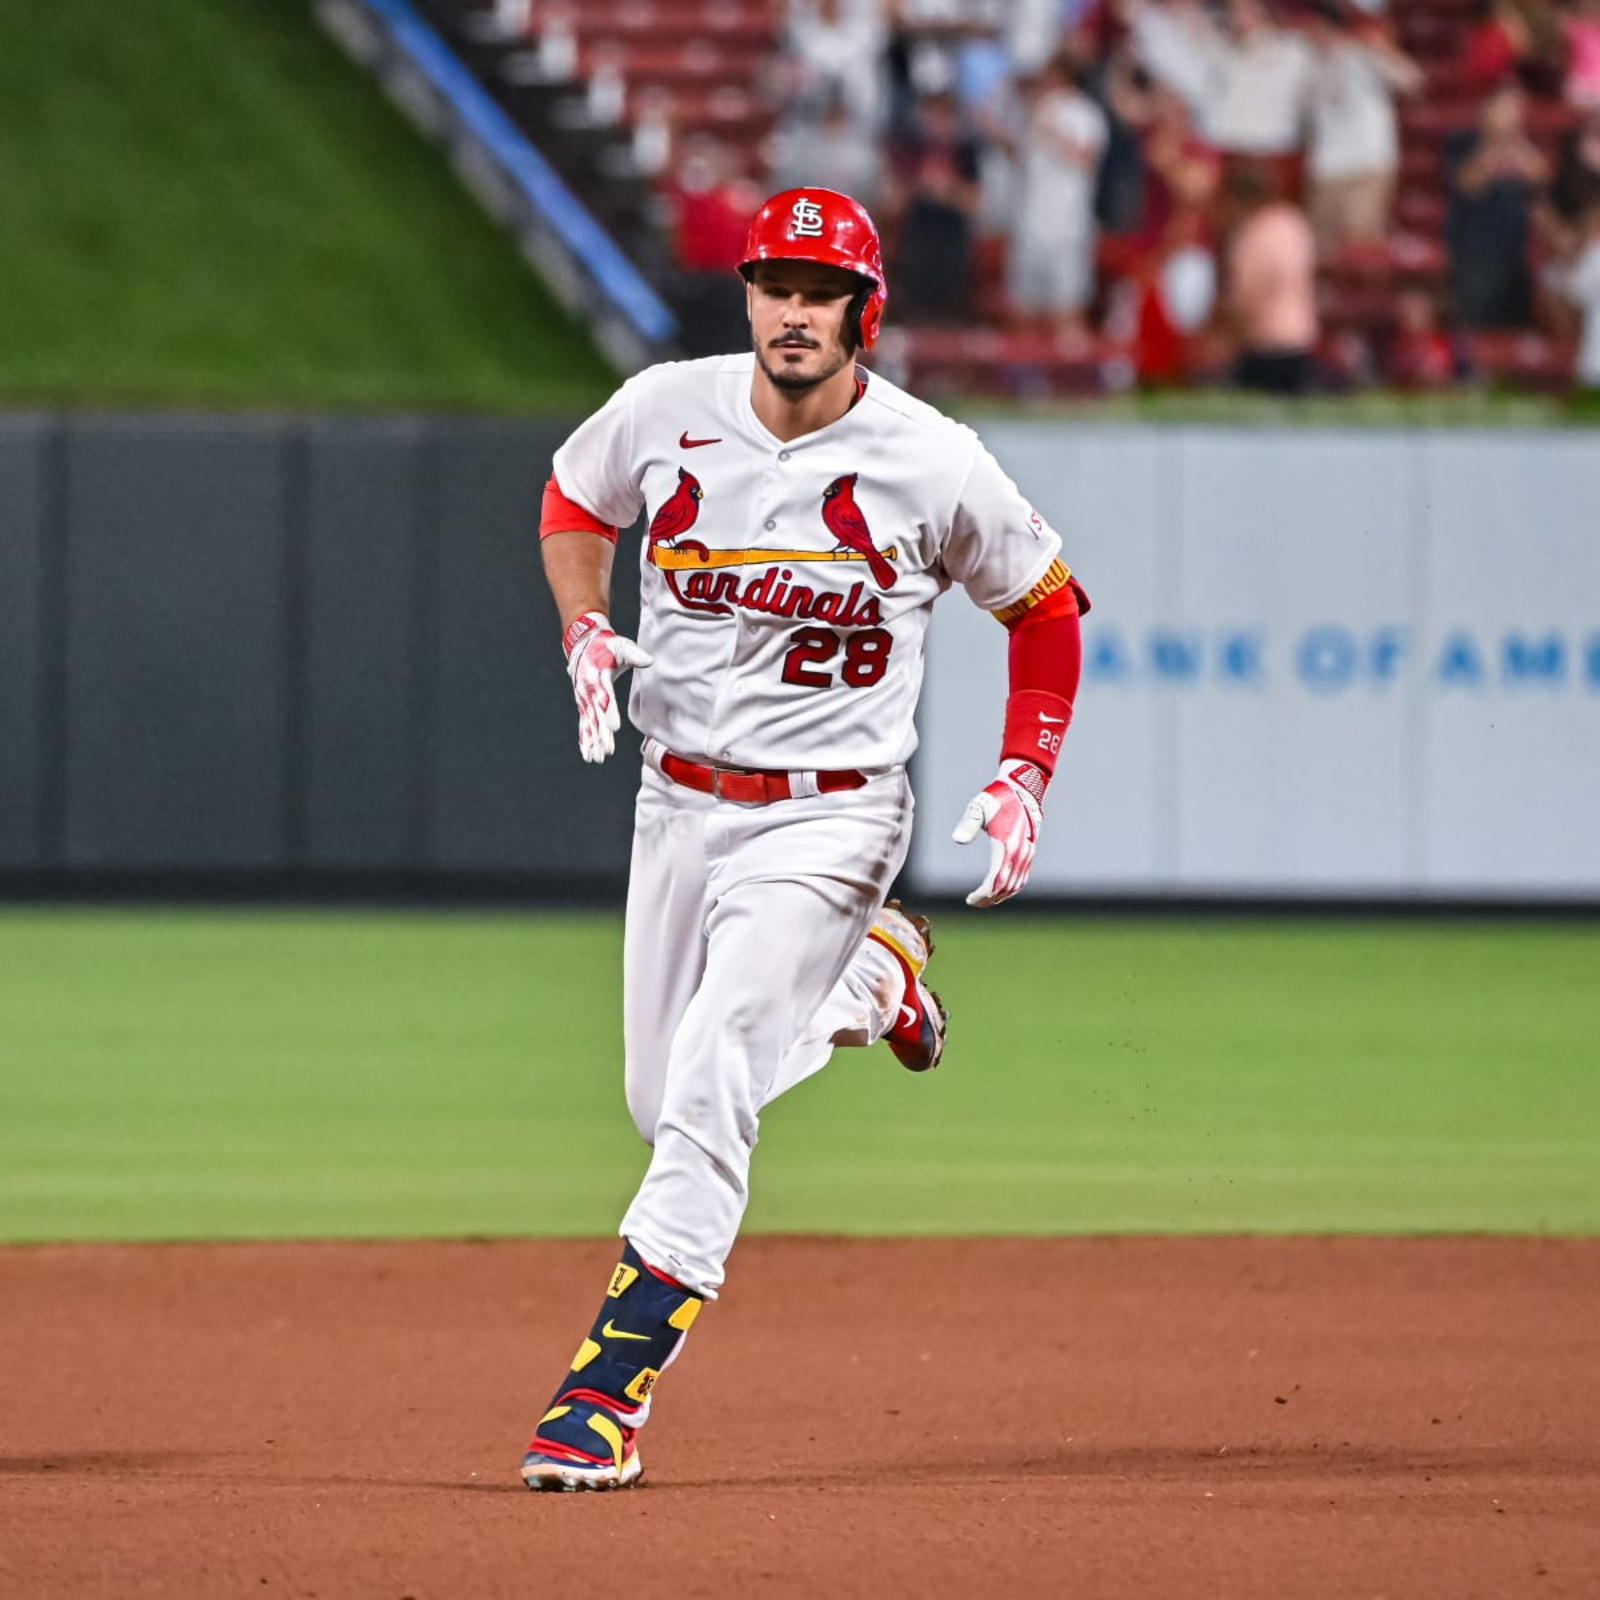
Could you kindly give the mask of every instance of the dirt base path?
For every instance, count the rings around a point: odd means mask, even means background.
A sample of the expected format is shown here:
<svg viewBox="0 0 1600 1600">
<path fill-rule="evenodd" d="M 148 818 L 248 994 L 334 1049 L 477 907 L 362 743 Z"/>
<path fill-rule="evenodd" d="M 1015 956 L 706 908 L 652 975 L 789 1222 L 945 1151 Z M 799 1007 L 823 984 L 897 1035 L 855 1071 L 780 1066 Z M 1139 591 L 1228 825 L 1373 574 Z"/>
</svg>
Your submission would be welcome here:
<svg viewBox="0 0 1600 1600">
<path fill-rule="evenodd" d="M 610 1496 L 529 1496 L 515 1472 L 530 1425 L 589 1322 L 615 1254 L 612 1244 L 497 1243 L 19 1249 L 0 1252 L 0 1594 L 20 1596 L 564 1597 L 911 1596 L 1181 1597 L 1496 1600 L 1600 1595 L 1600 1241 L 1414 1240 L 1226 1240 L 870 1241 L 751 1239 L 736 1252 L 728 1297 L 702 1318 L 642 1440 L 646 1486 Z"/>
</svg>

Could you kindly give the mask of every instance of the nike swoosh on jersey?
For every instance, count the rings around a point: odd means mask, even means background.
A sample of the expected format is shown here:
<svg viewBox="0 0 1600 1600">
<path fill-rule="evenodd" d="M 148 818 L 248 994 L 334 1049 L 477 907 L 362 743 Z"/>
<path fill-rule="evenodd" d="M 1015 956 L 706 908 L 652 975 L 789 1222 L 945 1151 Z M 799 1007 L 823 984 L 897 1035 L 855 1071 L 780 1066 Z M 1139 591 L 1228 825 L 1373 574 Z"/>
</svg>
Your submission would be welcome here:
<svg viewBox="0 0 1600 1600">
<path fill-rule="evenodd" d="M 1055 717 L 1049 716 L 1041 713 L 1039 719 L 1041 723 L 1050 724 L 1065 724 L 1066 718 Z"/>
<path fill-rule="evenodd" d="M 680 434 L 679 445 L 681 449 L 694 449 L 722 442 L 721 438 L 690 439 L 686 431 Z"/>
<path fill-rule="evenodd" d="M 613 1322 L 608 1320 L 601 1330 L 603 1337 L 621 1340 L 634 1340 L 648 1342 L 650 1336 L 631 1333 L 615 1329 Z"/>
</svg>

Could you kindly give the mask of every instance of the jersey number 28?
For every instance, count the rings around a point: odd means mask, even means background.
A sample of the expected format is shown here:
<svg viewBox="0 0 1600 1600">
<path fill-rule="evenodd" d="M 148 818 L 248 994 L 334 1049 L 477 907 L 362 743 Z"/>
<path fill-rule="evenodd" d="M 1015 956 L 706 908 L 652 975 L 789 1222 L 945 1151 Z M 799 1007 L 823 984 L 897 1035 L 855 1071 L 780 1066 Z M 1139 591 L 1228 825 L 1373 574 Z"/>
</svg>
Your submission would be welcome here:
<svg viewBox="0 0 1600 1600">
<path fill-rule="evenodd" d="M 893 643 L 892 633 L 880 628 L 855 631 L 845 636 L 824 628 L 806 627 L 793 631 L 791 645 L 784 658 L 782 681 L 796 686 L 822 688 L 831 687 L 834 682 L 832 662 L 843 646 L 843 659 L 838 668 L 839 678 L 849 687 L 866 687 L 878 683 L 886 672 Z"/>
</svg>

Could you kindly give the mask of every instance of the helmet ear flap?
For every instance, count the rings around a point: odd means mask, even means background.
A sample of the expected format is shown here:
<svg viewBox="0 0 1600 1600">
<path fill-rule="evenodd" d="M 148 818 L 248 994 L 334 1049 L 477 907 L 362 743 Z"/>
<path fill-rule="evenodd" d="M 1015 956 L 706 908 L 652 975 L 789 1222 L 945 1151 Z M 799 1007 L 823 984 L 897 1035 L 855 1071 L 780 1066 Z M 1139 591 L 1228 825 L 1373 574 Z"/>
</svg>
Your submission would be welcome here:
<svg viewBox="0 0 1600 1600">
<path fill-rule="evenodd" d="M 849 347 L 852 354 L 863 345 L 862 321 L 867 303 L 876 286 L 869 282 L 864 282 L 850 300 L 845 321 L 845 330 L 849 343 Z"/>
</svg>

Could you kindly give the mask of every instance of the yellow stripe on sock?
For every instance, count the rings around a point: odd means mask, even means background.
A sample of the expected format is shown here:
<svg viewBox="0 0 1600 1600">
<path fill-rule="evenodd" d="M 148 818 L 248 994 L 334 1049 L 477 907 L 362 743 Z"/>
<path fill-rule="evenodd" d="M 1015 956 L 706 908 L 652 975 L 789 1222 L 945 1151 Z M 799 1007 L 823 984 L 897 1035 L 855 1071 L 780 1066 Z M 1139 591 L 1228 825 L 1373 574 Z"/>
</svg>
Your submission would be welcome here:
<svg viewBox="0 0 1600 1600">
<path fill-rule="evenodd" d="M 588 1426 L 607 1442 L 611 1450 L 616 1468 L 620 1471 L 623 1465 L 623 1441 L 620 1429 L 610 1418 L 601 1413 L 595 1413 L 588 1418 Z"/>
</svg>

